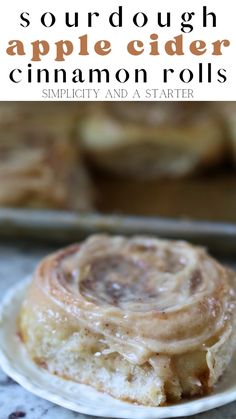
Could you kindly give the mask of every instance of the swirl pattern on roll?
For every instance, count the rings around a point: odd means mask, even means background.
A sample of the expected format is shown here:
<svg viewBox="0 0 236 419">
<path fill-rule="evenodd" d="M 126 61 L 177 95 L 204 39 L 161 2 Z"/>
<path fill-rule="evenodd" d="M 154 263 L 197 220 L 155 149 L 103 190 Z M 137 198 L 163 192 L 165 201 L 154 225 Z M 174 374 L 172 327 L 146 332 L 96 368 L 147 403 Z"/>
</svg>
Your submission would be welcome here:
<svg viewBox="0 0 236 419">
<path fill-rule="evenodd" d="M 172 243 L 155 239 L 141 238 L 127 239 L 120 237 L 113 238 L 97 236 L 89 240 L 83 246 L 73 246 L 51 258 L 46 259 L 37 271 L 43 286 L 48 294 L 81 322 L 86 321 L 95 331 L 102 330 L 106 337 L 124 346 L 124 355 L 126 347 L 130 344 L 151 352 L 176 353 L 195 349 L 210 339 L 216 338 L 229 326 L 232 308 L 231 293 L 233 293 L 225 279 L 226 272 L 200 248 L 196 249 L 183 242 Z"/>
</svg>

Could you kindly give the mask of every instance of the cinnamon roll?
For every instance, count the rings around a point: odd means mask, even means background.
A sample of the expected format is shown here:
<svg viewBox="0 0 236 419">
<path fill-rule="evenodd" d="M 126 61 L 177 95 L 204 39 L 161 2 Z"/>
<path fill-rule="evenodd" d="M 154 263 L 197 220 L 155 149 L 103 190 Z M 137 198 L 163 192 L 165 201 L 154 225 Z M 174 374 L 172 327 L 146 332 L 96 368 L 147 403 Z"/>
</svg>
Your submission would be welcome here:
<svg viewBox="0 0 236 419">
<path fill-rule="evenodd" d="M 93 386 L 100 391 L 108 393 L 116 398 L 145 405 L 156 406 L 169 402 L 178 401 L 182 398 L 206 394 L 211 390 L 230 362 L 236 343 L 235 274 L 221 265 L 207 254 L 205 250 L 181 241 L 171 241 L 145 237 L 126 238 L 119 236 L 94 235 L 83 242 L 64 249 L 44 259 L 37 268 L 20 313 L 20 333 L 30 355 L 36 363 L 50 372 L 71 380 Z"/>
<path fill-rule="evenodd" d="M 81 158 L 73 141 L 73 130 L 75 114 L 69 105 L 62 107 L 55 104 L 41 104 L 36 103 L 27 104 L 9 104 L 1 103 L 0 108 L 0 206 L 24 207 L 83 210 L 90 210 L 93 205 L 93 194 L 89 178 Z"/>
<path fill-rule="evenodd" d="M 148 178 L 185 176 L 202 168 L 208 168 L 223 160 L 225 153 L 225 140 L 221 124 L 206 104 L 176 103 L 126 103 L 122 102 L 102 106 L 98 110 L 97 106 L 86 119 L 79 124 L 78 136 L 88 160 L 98 168 L 122 176 Z"/>
</svg>

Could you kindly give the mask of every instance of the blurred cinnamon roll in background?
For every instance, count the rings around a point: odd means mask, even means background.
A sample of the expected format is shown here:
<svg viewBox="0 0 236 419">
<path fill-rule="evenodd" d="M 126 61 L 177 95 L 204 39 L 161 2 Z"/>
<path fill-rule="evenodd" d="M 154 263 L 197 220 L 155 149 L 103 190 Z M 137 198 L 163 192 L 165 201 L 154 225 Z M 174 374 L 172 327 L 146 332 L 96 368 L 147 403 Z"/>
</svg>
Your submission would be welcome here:
<svg viewBox="0 0 236 419">
<path fill-rule="evenodd" d="M 125 102 L 121 103 L 105 104 L 99 107 L 95 105 L 89 116 L 79 124 L 79 138 L 88 160 L 101 169 L 123 176 L 130 176 L 138 178 L 178 177 L 193 173 L 201 168 L 214 166 L 224 159 L 225 149 L 225 141 L 222 125 L 207 104 L 185 103 L 156 103 Z"/>
<path fill-rule="evenodd" d="M 92 196 L 90 183 L 80 155 L 75 152 L 72 135 L 76 113 L 71 111 L 71 107 L 59 104 L 37 103 L 17 103 L 1 104 L 0 109 L 0 206 L 47 208 L 89 210 L 92 206 Z"/>
</svg>

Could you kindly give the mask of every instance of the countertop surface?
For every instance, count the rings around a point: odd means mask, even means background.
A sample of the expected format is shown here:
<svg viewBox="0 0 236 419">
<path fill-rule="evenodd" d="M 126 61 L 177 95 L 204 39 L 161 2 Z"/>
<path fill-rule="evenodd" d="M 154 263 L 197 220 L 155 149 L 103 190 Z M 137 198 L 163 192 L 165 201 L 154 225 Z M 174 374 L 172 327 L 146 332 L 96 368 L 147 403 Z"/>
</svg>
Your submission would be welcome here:
<svg viewBox="0 0 236 419">
<path fill-rule="evenodd" d="M 62 408 L 41 399 L 29 393 L 5 375 L 0 368 L 0 419 L 15 419 L 19 418 L 34 419 L 84 419 L 89 417 L 84 415 L 75 413 Z M 39 245 L 28 243 L 7 243 L 0 243 L 0 297 L 2 297 L 5 291 L 15 283 L 19 281 L 31 273 L 39 260 L 54 248 L 47 245 Z M 236 402 L 205 413 L 197 415 L 191 417 L 194 419 L 236 419 Z"/>
</svg>

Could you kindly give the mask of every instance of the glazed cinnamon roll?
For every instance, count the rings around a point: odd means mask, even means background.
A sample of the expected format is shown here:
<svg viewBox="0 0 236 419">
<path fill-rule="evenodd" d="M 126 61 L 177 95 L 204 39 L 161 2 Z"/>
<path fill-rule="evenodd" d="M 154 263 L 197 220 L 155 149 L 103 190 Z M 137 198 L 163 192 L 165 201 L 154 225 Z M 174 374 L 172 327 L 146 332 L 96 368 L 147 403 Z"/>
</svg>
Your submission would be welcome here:
<svg viewBox="0 0 236 419">
<path fill-rule="evenodd" d="M 208 393 L 225 370 L 231 359 L 236 343 L 235 274 L 222 266 L 207 254 L 204 249 L 182 242 L 143 237 L 126 238 L 97 235 L 89 238 L 81 244 L 71 246 L 49 256 L 41 262 L 37 268 L 20 313 L 20 333 L 30 355 L 36 363 L 52 373 L 80 383 L 88 384 L 117 398 L 145 405 L 155 406 L 189 397 Z"/>
</svg>

